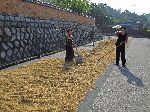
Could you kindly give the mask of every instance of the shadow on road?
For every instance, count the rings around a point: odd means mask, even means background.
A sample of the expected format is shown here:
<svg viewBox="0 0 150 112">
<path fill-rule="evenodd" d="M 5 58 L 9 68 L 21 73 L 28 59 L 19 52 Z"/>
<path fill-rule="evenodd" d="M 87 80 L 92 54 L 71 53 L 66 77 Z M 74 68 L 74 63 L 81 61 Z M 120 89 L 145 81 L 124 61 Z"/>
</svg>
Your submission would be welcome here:
<svg viewBox="0 0 150 112">
<path fill-rule="evenodd" d="M 127 82 L 133 85 L 139 86 L 140 87 L 144 87 L 143 81 L 139 78 L 137 77 L 131 72 L 130 71 L 127 67 L 122 68 L 121 66 L 118 66 L 118 69 L 121 71 L 122 75 L 126 76 L 128 78 Z"/>
</svg>

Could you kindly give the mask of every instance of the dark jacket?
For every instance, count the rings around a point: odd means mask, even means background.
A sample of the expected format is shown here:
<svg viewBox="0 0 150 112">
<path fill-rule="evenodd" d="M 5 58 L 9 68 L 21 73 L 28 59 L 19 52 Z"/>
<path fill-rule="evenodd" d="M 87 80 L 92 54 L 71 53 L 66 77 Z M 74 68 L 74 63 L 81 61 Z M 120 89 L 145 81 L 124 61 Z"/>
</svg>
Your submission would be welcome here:
<svg viewBox="0 0 150 112">
<path fill-rule="evenodd" d="M 118 35 L 118 37 L 117 41 L 115 45 L 117 46 L 121 46 L 125 47 L 125 43 L 122 43 L 122 45 L 120 45 L 121 42 L 126 41 L 128 37 L 127 38 L 128 34 L 126 32 L 123 36 L 121 33 L 116 34 Z"/>
</svg>

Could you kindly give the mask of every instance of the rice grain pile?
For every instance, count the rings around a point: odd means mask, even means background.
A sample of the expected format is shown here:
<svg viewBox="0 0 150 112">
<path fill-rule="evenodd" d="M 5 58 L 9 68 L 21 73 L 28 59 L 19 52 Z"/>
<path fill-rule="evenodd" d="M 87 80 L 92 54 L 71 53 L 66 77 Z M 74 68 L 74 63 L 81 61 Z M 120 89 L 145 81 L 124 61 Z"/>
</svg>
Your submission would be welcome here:
<svg viewBox="0 0 150 112">
<path fill-rule="evenodd" d="M 105 40 L 97 43 L 96 47 L 92 50 L 87 50 L 81 49 L 80 51 L 84 59 L 84 63 L 78 65 L 72 64 L 70 69 L 66 70 L 63 68 L 64 60 L 51 58 L 41 59 L 28 65 L 24 65 L 15 69 L 11 70 L 4 70 L 0 71 L 0 112 L 76 112 L 80 102 L 84 99 L 86 92 L 94 88 L 94 84 L 96 79 L 105 71 L 109 64 L 113 63 L 115 56 L 115 52 L 114 47 L 115 40 L 109 39 L 110 40 Z"/>
</svg>

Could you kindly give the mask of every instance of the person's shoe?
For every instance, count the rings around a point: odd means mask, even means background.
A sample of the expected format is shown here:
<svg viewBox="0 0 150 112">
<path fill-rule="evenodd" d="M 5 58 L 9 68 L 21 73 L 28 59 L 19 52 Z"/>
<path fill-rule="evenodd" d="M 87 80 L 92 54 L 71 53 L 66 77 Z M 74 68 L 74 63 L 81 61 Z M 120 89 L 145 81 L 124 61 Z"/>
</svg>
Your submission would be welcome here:
<svg viewBox="0 0 150 112">
<path fill-rule="evenodd" d="M 119 64 L 117 63 L 114 65 L 119 66 Z"/>
<path fill-rule="evenodd" d="M 122 67 L 126 67 L 125 63 L 124 65 L 123 63 Z"/>
</svg>

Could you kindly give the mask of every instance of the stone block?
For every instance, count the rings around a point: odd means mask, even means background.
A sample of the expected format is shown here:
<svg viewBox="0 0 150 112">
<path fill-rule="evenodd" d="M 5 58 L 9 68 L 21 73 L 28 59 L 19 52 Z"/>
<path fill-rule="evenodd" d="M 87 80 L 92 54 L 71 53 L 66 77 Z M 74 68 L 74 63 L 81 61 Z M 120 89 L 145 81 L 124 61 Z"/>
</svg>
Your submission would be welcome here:
<svg viewBox="0 0 150 112">
<path fill-rule="evenodd" d="M 17 48 L 18 47 L 20 46 L 19 41 L 15 41 L 14 44 Z"/>
<path fill-rule="evenodd" d="M 17 56 L 17 57 L 19 61 L 22 57 L 21 53 L 19 52 L 18 51 Z"/>
<path fill-rule="evenodd" d="M 25 39 L 25 34 L 23 33 L 21 33 L 21 38 L 22 40 Z"/>
<path fill-rule="evenodd" d="M 12 21 L 11 24 L 11 26 L 18 26 L 18 22 L 14 21 Z"/>
<path fill-rule="evenodd" d="M 20 52 L 23 53 L 24 50 L 21 46 L 20 48 Z"/>
<path fill-rule="evenodd" d="M 17 32 L 15 28 L 11 28 L 11 30 L 12 34 L 16 34 L 16 32 Z"/>
<path fill-rule="evenodd" d="M 37 33 L 41 34 L 40 33 L 42 32 L 38 29 L 37 28 Z"/>
<path fill-rule="evenodd" d="M 29 33 L 31 32 L 30 27 L 27 28 L 27 29 L 28 34 Z"/>
<path fill-rule="evenodd" d="M 17 37 L 14 35 L 11 36 L 13 37 L 9 40 L 12 42 L 15 41 Z"/>
<path fill-rule="evenodd" d="M 36 22 L 34 27 L 37 27 L 35 28 L 39 27 L 39 23 Z"/>
<path fill-rule="evenodd" d="M 10 27 L 11 26 L 11 22 L 10 21 L 6 21 L 8 22 L 5 22 L 5 27 Z"/>
<path fill-rule="evenodd" d="M 12 16 L 5 16 L 5 21 L 10 21 Z"/>
<path fill-rule="evenodd" d="M 21 33 L 19 32 L 17 32 L 17 39 L 20 40 L 21 38 Z"/>
<path fill-rule="evenodd" d="M 7 56 L 5 57 L 7 58 L 5 58 L 7 62 L 11 61 L 11 58 Z"/>
<path fill-rule="evenodd" d="M 8 50 L 10 48 L 5 44 L 7 43 L 2 43 L 2 46 L 4 50 Z"/>
<path fill-rule="evenodd" d="M 23 40 L 25 44 L 28 44 L 33 43 L 29 40 L 31 42 L 27 43 L 29 42 L 25 39 L 26 40 Z"/>
<path fill-rule="evenodd" d="M 43 44 L 41 43 L 39 45 L 41 49 L 43 46 Z"/>
<path fill-rule="evenodd" d="M 18 51 L 19 52 L 17 48 L 15 48 L 14 51 L 15 56 L 17 53 L 18 55 Z"/>
<path fill-rule="evenodd" d="M 1 28 L 0 30 L 0 36 L 4 35 L 3 34 L 3 32 Z"/>
<path fill-rule="evenodd" d="M 32 41 L 30 40 L 29 39 L 29 44 L 32 45 Z"/>
<path fill-rule="evenodd" d="M 27 39 L 29 39 L 30 36 L 29 33 L 26 32 L 25 37 Z"/>
<path fill-rule="evenodd" d="M 6 54 L 3 50 L 0 54 L 0 57 L 4 59 L 5 59 Z"/>
<path fill-rule="evenodd" d="M 13 44 L 9 42 L 7 43 L 10 48 L 13 48 Z"/>
<path fill-rule="evenodd" d="M 0 20 L 4 20 L 4 16 L 2 15 L 0 15 Z"/>
<path fill-rule="evenodd" d="M 10 17 L 10 21 L 14 21 L 15 19 L 15 17 L 11 16 Z"/>
<path fill-rule="evenodd" d="M 28 38 L 32 40 L 34 36 L 34 34 L 32 33 L 30 33 L 30 38 Z"/>
<path fill-rule="evenodd" d="M 4 22 L 0 20 L 0 27 L 3 27 L 4 26 Z"/>
<path fill-rule="evenodd" d="M 46 22 L 45 27 L 48 28 L 49 26 L 48 22 L 47 24 Z"/>
<path fill-rule="evenodd" d="M 25 18 L 26 23 L 27 22 L 30 22 L 31 20 L 32 19 Z"/>
<path fill-rule="evenodd" d="M 21 32 L 25 33 L 25 31 L 26 33 L 25 28 L 21 28 Z"/>
<path fill-rule="evenodd" d="M 11 32 L 10 32 L 9 28 L 4 28 L 5 34 L 10 37 L 11 36 Z"/>
<path fill-rule="evenodd" d="M 20 17 L 20 21 L 23 21 L 24 23 L 25 19 L 22 15 L 22 17 Z"/>
<path fill-rule="evenodd" d="M 30 24 L 32 28 L 33 27 L 36 25 L 33 23 Z"/>
<path fill-rule="evenodd" d="M 25 45 L 23 41 L 20 42 L 22 47 L 25 47 Z"/>
<path fill-rule="evenodd" d="M 11 49 L 10 48 L 7 52 L 7 54 L 10 58 L 11 57 L 13 53 Z"/>
<path fill-rule="evenodd" d="M 20 21 L 20 17 L 15 17 L 15 21 Z"/>
<path fill-rule="evenodd" d="M 26 22 L 26 27 L 30 27 L 31 26 L 30 22 Z"/>
<path fill-rule="evenodd" d="M 23 58 L 27 58 L 28 57 L 27 53 L 24 53 L 23 56 Z"/>
<path fill-rule="evenodd" d="M 50 43 L 51 41 L 48 37 L 47 39 L 47 43 Z"/>
<path fill-rule="evenodd" d="M 42 34 L 44 31 L 44 30 L 45 29 L 41 28 L 39 29 Z"/>
</svg>

